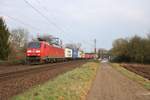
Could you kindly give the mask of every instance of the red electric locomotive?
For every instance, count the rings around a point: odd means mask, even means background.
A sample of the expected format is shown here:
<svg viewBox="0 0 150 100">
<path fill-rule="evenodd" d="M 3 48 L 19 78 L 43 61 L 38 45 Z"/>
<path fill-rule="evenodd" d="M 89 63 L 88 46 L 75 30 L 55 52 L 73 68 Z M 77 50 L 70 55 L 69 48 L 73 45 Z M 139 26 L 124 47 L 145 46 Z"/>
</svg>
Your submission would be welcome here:
<svg viewBox="0 0 150 100">
<path fill-rule="evenodd" d="M 42 40 L 38 41 L 34 41 L 29 43 L 28 46 L 26 53 L 26 59 L 27 63 L 31 64 L 44 63 L 50 62 L 54 62 L 62 60 L 64 60 L 64 49 L 59 46 L 51 44 L 49 42 Z"/>
</svg>

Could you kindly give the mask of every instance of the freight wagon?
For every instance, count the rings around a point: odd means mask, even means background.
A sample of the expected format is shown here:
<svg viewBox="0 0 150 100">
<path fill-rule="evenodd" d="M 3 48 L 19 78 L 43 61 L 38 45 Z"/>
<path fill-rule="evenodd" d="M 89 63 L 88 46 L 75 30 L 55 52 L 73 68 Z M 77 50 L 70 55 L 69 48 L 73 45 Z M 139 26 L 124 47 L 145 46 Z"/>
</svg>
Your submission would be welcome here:
<svg viewBox="0 0 150 100">
<path fill-rule="evenodd" d="M 78 50 L 78 58 L 82 58 L 82 51 Z"/>
<path fill-rule="evenodd" d="M 72 60 L 72 55 L 73 57 L 72 53 L 72 49 L 68 48 L 65 48 L 65 59 L 68 60 Z"/>
<path fill-rule="evenodd" d="M 85 56 L 84 58 L 87 59 L 94 59 L 95 58 L 95 54 L 93 53 L 85 53 L 84 57 Z"/>
<path fill-rule="evenodd" d="M 72 59 L 78 59 L 78 49 L 73 48 L 72 51 Z"/>
</svg>

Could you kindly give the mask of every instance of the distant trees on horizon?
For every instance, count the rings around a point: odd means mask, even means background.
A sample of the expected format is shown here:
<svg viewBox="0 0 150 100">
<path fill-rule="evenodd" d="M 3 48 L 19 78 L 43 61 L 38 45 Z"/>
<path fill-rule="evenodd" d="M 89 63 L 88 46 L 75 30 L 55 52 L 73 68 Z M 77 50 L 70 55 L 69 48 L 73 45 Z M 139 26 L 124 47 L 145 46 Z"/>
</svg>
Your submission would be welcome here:
<svg viewBox="0 0 150 100">
<path fill-rule="evenodd" d="M 150 34 L 148 34 L 147 37 L 141 37 L 136 35 L 130 38 L 121 38 L 117 39 L 113 42 L 113 46 L 111 50 L 110 51 L 111 54 L 113 59 L 111 60 L 118 62 L 129 62 L 144 63 L 150 63 Z"/>
</svg>

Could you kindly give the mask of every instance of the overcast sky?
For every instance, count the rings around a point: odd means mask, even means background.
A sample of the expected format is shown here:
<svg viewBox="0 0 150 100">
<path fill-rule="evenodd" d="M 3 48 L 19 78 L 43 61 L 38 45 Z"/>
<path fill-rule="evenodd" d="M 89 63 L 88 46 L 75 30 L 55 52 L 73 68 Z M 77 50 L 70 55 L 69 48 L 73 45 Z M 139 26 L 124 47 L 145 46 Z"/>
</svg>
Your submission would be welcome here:
<svg viewBox="0 0 150 100">
<path fill-rule="evenodd" d="M 102 48 L 111 49 L 113 40 L 122 37 L 128 37 L 132 36 L 136 34 L 142 36 L 146 36 L 147 33 L 150 32 L 150 0 L 26 0 L 31 4 L 43 14 L 49 21 L 43 17 L 34 10 L 23 0 L 0 0 L 0 16 L 5 16 L 5 19 L 10 29 L 21 27 L 28 29 L 31 35 L 36 36 L 37 33 L 44 34 L 49 34 L 60 37 L 65 43 L 74 42 L 78 43 L 82 43 L 82 48 L 88 51 L 92 50 L 95 37 L 97 40 L 97 47 Z"/>
</svg>

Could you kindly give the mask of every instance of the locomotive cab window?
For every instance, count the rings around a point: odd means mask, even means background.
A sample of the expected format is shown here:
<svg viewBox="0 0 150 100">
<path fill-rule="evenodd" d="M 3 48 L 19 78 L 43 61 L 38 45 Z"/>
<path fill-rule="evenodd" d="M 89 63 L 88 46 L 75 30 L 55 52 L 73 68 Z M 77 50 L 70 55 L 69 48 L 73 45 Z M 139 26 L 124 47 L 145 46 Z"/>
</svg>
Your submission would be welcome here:
<svg viewBox="0 0 150 100">
<path fill-rule="evenodd" d="M 28 48 L 40 48 L 40 43 L 38 42 L 31 42 L 28 44 Z"/>
</svg>

